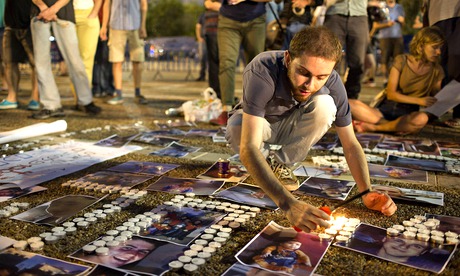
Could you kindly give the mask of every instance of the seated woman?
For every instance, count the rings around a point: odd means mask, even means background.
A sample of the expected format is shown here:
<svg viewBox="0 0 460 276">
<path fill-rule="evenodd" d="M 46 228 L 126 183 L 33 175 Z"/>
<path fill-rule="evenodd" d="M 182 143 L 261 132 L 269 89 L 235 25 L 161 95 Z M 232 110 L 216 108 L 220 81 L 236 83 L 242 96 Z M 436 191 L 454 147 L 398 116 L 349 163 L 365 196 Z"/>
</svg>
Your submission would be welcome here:
<svg viewBox="0 0 460 276">
<path fill-rule="evenodd" d="M 389 81 L 386 90 L 387 92 L 386 97 L 380 105 L 374 108 L 367 105 L 361 101 L 354 99 L 349 100 L 355 128 L 355 132 L 388 132 L 411 133 L 418 132 L 426 125 L 431 116 L 423 111 L 419 111 L 420 107 L 427 107 L 433 105 L 436 101 L 435 95 L 441 88 L 441 82 L 444 76 L 443 70 L 439 63 L 439 59 L 441 52 L 441 47 L 444 42 L 444 38 L 440 30 L 435 27 L 429 27 L 421 30 L 415 35 L 409 46 L 410 50 L 410 54 L 399 55 L 395 59 L 389 75 Z"/>
</svg>

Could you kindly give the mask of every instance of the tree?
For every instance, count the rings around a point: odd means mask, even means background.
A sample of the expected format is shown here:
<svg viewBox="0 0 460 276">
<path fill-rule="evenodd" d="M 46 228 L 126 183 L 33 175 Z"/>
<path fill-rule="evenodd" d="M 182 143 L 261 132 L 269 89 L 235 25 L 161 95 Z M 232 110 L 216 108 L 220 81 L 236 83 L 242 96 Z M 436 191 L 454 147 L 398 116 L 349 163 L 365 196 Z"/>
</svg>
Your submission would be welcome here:
<svg viewBox="0 0 460 276">
<path fill-rule="evenodd" d="M 181 36 L 194 36 L 195 24 L 200 13 L 204 10 L 203 6 L 195 3 L 191 4 L 184 4 L 179 0 L 153 0 L 149 2 L 149 6 L 147 20 L 147 30 L 150 37 Z"/>
</svg>

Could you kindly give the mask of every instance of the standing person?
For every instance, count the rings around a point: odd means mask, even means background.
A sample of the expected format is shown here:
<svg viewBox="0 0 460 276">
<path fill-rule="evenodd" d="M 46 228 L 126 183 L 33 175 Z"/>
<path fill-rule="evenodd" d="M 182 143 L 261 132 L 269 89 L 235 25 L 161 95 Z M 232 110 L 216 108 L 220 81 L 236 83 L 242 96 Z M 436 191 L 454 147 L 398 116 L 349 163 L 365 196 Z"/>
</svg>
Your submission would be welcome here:
<svg viewBox="0 0 460 276">
<path fill-rule="evenodd" d="M 122 65 L 124 60 L 126 43 L 129 42 L 130 59 L 132 63 L 132 72 L 135 90 L 135 96 L 140 104 L 148 104 L 148 100 L 141 94 L 141 84 L 143 65 L 145 59 L 143 39 L 147 37 L 146 28 L 146 20 L 148 5 L 147 0 L 133 0 L 129 1 L 117 0 L 105 0 L 103 8 L 103 20 L 100 34 L 101 40 L 107 40 L 107 33 L 109 30 L 109 61 L 112 62 L 115 91 L 115 96 L 107 102 L 111 105 L 123 104 L 122 87 Z"/>
<path fill-rule="evenodd" d="M 95 97 L 102 97 L 106 95 L 113 95 L 115 89 L 113 84 L 113 80 L 112 65 L 109 61 L 109 53 L 108 44 L 107 40 L 101 40 L 99 36 L 94 61 L 93 73 L 92 80 L 92 92 Z M 103 9 L 100 9 L 98 16 L 101 23 L 103 20 Z"/>
<path fill-rule="evenodd" d="M 378 35 L 380 46 L 382 52 L 381 57 L 381 71 L 384 77 L 384 87 L 386 87 L 388 80 L 388 68 L 391 68 L 391 64 L 395 57 L 404 53 L 404 44 L 402 31 L 402 27 L 405 23 L 405 15 L 403 7 L 399 4 L 396 3 L 396 0 L 386 0 L 386 7 L 389 12 L 389 18 L 382 22 L 375 21 L 374 25 L 375 29 L 379 30 Z"/>
<path fill-rule="evenodd" d="M 97 47 L 100 29 L 100 25 L 98 15 L 103 0 L 73 0 L 73 4 L 75 12 L 76 28 L 78 40 L 79 51 L 85 67 L 89 83 L 91 86 L 93 74 L 94 60 Z"/>
<path fill-rule="evenodd" d="M 209 87 L 213 88 L 218 98 L 222 99 L 220 90 L 219 73 L 219 55 L 217 39 L 217 33 L 219 12 L 221 5 L 221 0 L 205 0 L 204 3 L 205 9 L 206 7 L 205 13 L 204 30 L 208 61 L 208 81 Z"/>
<path fill-rule="evenodd" d="M 368 168 L 364 153 L 353 131 L 351 115 L 346 92 L 339 75 L 334 69 L 342 54 L 342 47 L 337 37 L 326 27 L 308 27 L 297 33 L 292 40 L 288 51 L 276 51 L 261 53 L 246 67 L 243 76 L 243 99 L 235 108 L 229 118 L 226 136 L 227 140 L 234 151 L 240 154 L 240 159 L 256 182 L 286 215 L 291 224 L 307 232 L 316 229 L 317 225 L 327 227 L 330 217 L 324 212 L 305 202 L 296 199 L 289 191 L 297 190 L 299 182 L 290 169 L 290 165 L 305 160 L 309 150 L 328 130 L 333 123 L 344 149 L 346 159 L 359 191 L 363 191 L 371 188 Z M 368 208 L 379 211 L 388 216 L 393 214 L 397 207 L 387 194 L 372 191 L 361 198 Z M 280 145 L 280 149 L 270 151 L 270 145 Z"/>
<path fill-rule="evenodd" d="M 30 10 L 33 3 L 29 0 L 6 0 L 5 13 L 5 31 L 3 39 L 5 71 L 5 79 L 8 85 L 8 96 L 0 104 L 0 109 L 13 109 L 18 108 L 18 103 L 17 94 L 19 90 L 20 73 L 19 68 L 19 63 L 28 60 L 31 67 L 31 77 L 32 87 L 30 100 L 27 106 L 28 110 L 38 110 L 40 106 L 39 101 L 38 82 L 37 82 L 31 32 L 30 27 Z"/>
<path fill-rule="evenodd" d="M 443 88 L 436 96 L 440 104 L 438 108 L 432 107 L 425 110 L 439 117 L 453 107 L 452 118 L 443 122 L 447 125 L 454 128 L 460 128 L 460 53 L 460 5 L 458 0 L 441 0 L 439 1 L 428 1 L 427 15 L 426 17 L 430 26 L 436 26 L 440 28 L 446 38 L 446 43 L 441 53 L 441 64 L 446 72 L 446 77 L 443 81 Z M 455 95 L 455 99 L 452 99 L 451 95 Z"/>
<path fill-rule="evenodd" d="M 35 119 L 45 119 L 51 117 L 60 117 L 65 116 L 60 100 L 58 88 L 52 74 L 50 51 L 50 44 L 51 28 L 52 28 L 58 45 L 67 64 L 72 82 L 76 90 L 79 104 L 83 106 L 86 113 L 97 116 L 102 110 L 92 102 L 92 96 L 84 66 L 80 55 L 73 54 L 78 52 L 78 39 L 76 34 L 74 10 L 72 5 L 69 0 L 32 0 L 34 4 L 31 10 L 31 26 L 34 48 L 34 52 L 40 97 L 40 101 L 43 105 L 42 109 L 31 116 Z"/>
<path fill-rule="evenodd" d="M 349 99 L 357 99 L 361 90 L 361 82 L 364 71 L 364 63 L 369 37 L 367 10 L 367 0 L 346 0 L 337 2 L 329 7 L 326 13 L 324 24 L 327 28 L 331 29 L 339 38 L 346 52 L 345 57 L 349 69 L 345 85 L 347 95 Z"/>
<path fill-rule="evenodd" d="M 219 53 L 219 78 L 222 96 L 223 106 L 223 111 L 217 118 L 210 121 L 211 124 L 220 125 L 226 125 L 228 117 L 228 111 L 230 111 L 235 102 L 234 96 L 235 92 L 235 75 L 236 65 L 238 60 L 240 47 L 242 45 L 245 56 L 245 61 L 249 62 L 258 54 L 264 50 L 265 46 L 266 25 L 265 14 L 265 4 L 268 0 L 247 1 L 235 0 L 223 0 L 219 15 L 217 36 Z"/>
</svg>

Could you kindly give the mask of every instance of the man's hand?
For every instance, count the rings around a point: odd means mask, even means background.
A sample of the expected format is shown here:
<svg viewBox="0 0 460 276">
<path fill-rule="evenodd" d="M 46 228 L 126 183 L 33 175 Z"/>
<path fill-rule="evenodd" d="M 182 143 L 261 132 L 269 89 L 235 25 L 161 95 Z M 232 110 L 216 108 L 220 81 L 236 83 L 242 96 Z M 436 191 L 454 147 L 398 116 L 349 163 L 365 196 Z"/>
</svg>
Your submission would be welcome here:
<svg viewBox="0 0 460 276">
<path fill-rule="evenodd" d="M 384 214 L 384 215 L 389 216 L 393 215 L 396 211 L 397 210 L 397 206 L 396 205 L 388 194 L 382 192 L 376 191 L 372 191 L 364 196 L 363 198 L 363 202 L 367 208 L 374 210 L 379 211 Z"/>
<path fill-rule="evenodd" d="M 289 208 L 286 212 L 286 216 L 292 225 L 298 228 L 307 233 L 311 231 L 316 229 L 318 225 L 322 227 L 329 227 L 329 225 L 326 221 L 331 219 L 326 213 L 311 205 L 301 201 L 296 200 Z"/>
<path fill-rule="evenodd" d="M 142 39 L 146 38 L 147 36 L 147 32 L 145 27 L 143 26 L 142 25 L 139 29 L 139 38 Z"/>
<path fill-rule="evenodd" d="M 46 22 L 55 21 L 57 20 L 57 16 L 55 10 L 51 8 L 47 8 L 43 10 L 37 15 L 37 19 Z"/>
<path fill-rule="evenodd" d="M 107 34 L 107 27 L 103 26 L 101 26 L 100 33 L 99 35 L 101 40 L 104 41 L 106 41 L 108 39 Z"/>
</svg>

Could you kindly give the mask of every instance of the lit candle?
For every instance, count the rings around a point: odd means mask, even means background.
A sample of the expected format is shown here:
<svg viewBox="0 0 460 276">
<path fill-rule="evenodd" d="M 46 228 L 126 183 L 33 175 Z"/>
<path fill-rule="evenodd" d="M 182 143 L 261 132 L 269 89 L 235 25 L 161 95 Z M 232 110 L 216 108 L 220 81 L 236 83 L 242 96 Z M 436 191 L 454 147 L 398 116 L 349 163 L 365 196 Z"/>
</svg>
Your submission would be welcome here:
<svg viewBox="0 0 460 276">
<path fill-rule="evenodd" d="M 421 241 L 428 241 L 430 238 L 430 236 L 426 234 L 420 233 L 417 234 L 417 239 Z"/>
<path fill-rule="evenodd" d="M 27 241 L 21 240 L 16 242 L 13 245 L 13 247 L 17 250 L 25 250 L 28 245 Z"/>
<path fill-rule="evenodd" d="M 415 239 L 416 235 L 416 233 L 408 231 L 406 231 L 402 233 L 403 237 L 407 239 Z"/>
<path fill-rule="evenodd" d="M 387 228 L 387 235 L 392 236 L 397 236 L 399 235 L 399 231 L 397 229 L 391 228 Z"/>
<path fill-rule="evenodd" d="M 191 257 L 187 256 L 180 256 L 178 259 L 179 261 L 185 264 L 190 263 L 191 261 Z"/>
</svg>

